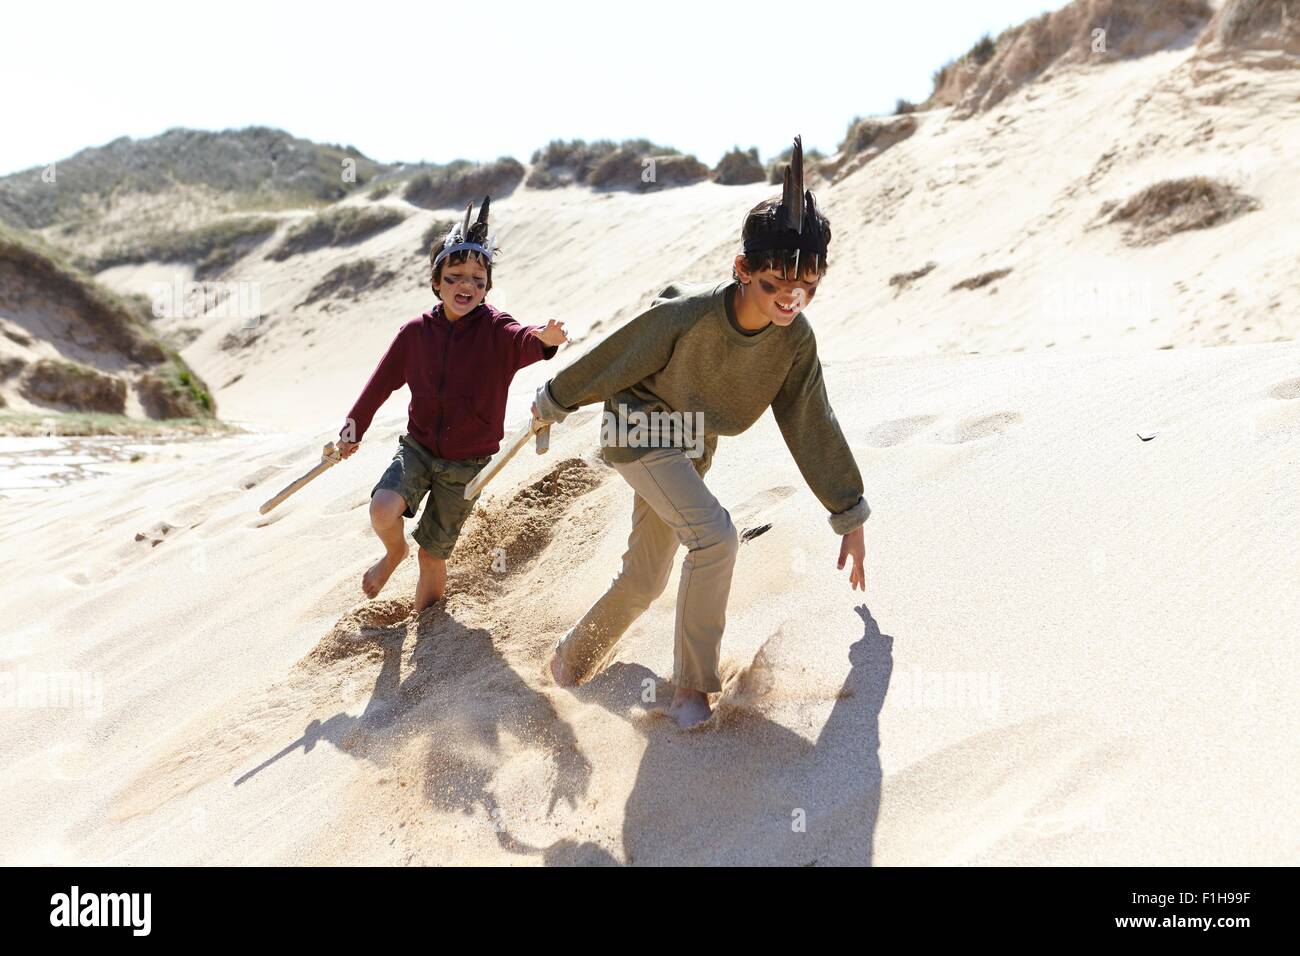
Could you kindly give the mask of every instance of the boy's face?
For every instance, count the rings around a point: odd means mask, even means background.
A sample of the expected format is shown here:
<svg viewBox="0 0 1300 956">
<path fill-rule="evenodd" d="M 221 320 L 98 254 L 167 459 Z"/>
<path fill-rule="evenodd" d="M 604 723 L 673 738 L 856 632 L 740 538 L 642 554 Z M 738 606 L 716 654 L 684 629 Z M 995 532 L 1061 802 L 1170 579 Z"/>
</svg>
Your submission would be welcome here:
<svg viewBox="0 0 1300 956">
<path fill-rule="evenodd" d="M 451 263 L 449 259 L 442 267 L 440 279 L 434 286 L 443 303 L 445 312 L 449 318 L 459 318 L 474 310 L 483 301 L 486 292 L 487 274 L 485 267 L 477 257 L 471 255 L 464 263 Z"/>
<path fill-rule="evenodd" d="M 751 273 L 743 269 L 743 257 L 738 257 L 737 272 L 741 279 L 748 282 L 748 292 L 764 316 L 778 326 L 789 326 L 801 310 L 807 307 L 815 296 L 821 277 L 810 269 L 805 271 L 799 279 L 786 278 L 779 270 L 767 269 Z"/>
</svg>

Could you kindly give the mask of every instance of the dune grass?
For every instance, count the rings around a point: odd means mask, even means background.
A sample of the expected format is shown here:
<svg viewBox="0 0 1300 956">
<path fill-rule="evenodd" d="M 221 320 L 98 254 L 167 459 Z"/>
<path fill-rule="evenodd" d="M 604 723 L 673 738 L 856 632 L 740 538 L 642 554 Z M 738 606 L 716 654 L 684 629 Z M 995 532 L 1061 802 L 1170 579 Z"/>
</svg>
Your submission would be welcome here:
<svg viewBox="0 0 1300 956">
<path fill-rule="evenodd" d="M 406 215 L 398 209 L 387 207 L 344 206 L 328 209 L 291 228 L 282 240 L 265 258 L 275 261 L 283 261 L 293 256 L 323 248 L 355 244 L 394 227 L 405 220 Z"/>
<path fill-rule="evenodd" d="M 1259 208 L 1259 201 L 1226 182 L 1201 176 L 1162 181 L 1145 188 L 1132 196 L 1124 203 L 1103 207 L 1103 215 L 1110 210 L 1107 222 L 1127 224 L 1128 228 L 1125 234 L 1126 241 L 1133 245 L 1150 245 L 1183 231 L 1210 228 Z"/>
<path fill-rule="evenodd" d="M 421 172 L 406 182 L 402 197 L 408 202 L 423 209 L 443 209 L 463 207 L 468 202 L 480 203 L 485 195 L 499 197 L 509 194 L 523 181 L 525 173 L 523 165 L 511 157 L 503 157 L 491 163 L 474 163 L 462 160 Z"/>
<path fill-rule="evenodd" d="M 92 261 L 96 271 L 119 265 L 153 261 L 170 263 L 179 262 L 194 264 L 196 277 L 202 279 L 218 274 L 272 236 L 278 227 L 278 219 L 262 216 L 225 219 L 192 230 L 157 232 L 130 242 L 111 246 Z"/>
</svg>

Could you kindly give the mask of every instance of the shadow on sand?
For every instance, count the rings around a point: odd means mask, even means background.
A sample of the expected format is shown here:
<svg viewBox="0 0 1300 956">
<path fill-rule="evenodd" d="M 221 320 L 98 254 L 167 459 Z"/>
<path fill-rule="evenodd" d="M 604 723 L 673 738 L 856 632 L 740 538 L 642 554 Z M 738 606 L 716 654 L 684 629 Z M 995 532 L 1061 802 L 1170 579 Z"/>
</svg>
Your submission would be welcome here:
<svg viewBox="0 0 1300 956">
<path fill-rule="evenodd" d="M 473 760 L 473 752 L 498 753 L 503 731 L 551 755 L 555 770 L 547 812 L 563 799 L 573 807 L 587 789 L 591 768 L 577 746 L 571 729 L 556 713 L 549 699 L 523 681 L 497 650 L 489 630 L 463 626 L 438 606 L 423 613 L 418 620 L 389 628 L 375 640 L 382 649 L 382 662 L 364 710 L 358 716 L 341 711 L 327 718 L 311 720 L 301 736 L 234 781 L 237 786 L 298 749 L 308 754 L 322 740 L 353 756 L 385 767 L 393 764 L 399 742 L 418 736 L 430 744 L 423 780 L 425 797 L 437 808 L 469 813 L 479 805 L 495 820 L 498 805 L 490 785 L 496 769 L 490 760 Z M 411 627 L 415 628 L 415 643 L 407 663 L 408 677 L 401 679 L 403 647 Z M 523 851 L 502 828 L 496 827 L 498 839 L 509 849 Z M 498 641 L 509 638 L 499 630 Z"/>
<path fill-rule="evenodd" d="M 659 865 L 704 864 L 869 865 L 880 796 L 879 717 L 892 672 L 892 637 L 883 634 L 865 605 L 859 606 L 864 632 L 849 648 L 850 668 L 815 743 L 747 707 L 728 707 L 700 731 L 681 732 L 668 720 L 645 714 L 640 696 L 647 680 L 668 688 L 642 665 L 618 663 L 575 691 L 578 697 L 634 724 L 647 742 L 624 812 L 622 861 L 598 844 L 563 839 L 547 847 L 528 846 L 499 824 L 493 827 L 502 849 L 521 855 L 539 855 L 549 865 Z M 500 817 L 492 783 L 497 768 L 491 759 L 473 759 L 474 752 L 499 753 L 503 731 L 548 754 L 554 765 L 548 815 L 562 799 L 575 809 L 590 784 L 591 766 L 547 696 L 525 683 L 495 647 L 491 632 L 461 625 L 438 607 L 377 637 L 383 658 L 364 712 L 312 720 L 300 737 L 236 780 L 237 786 L 297 749 L 309 754 L 320 741 L 385 767 L 394 763 L 397 742 L 418 736 L 431 744 L 423 776 L 425 800 L 439 809 L 470 813 L 480 805 L 494 822 Z M 405 681 L 401 679 L 403 645 L 412 625 L 416 632 Z"/>
<path fill-rule="evenodd" d="M 892 638 L 881 631 L 865 605 L 857 607 L 865 632 L 849 648 L 850 669 L 815 743 L 750 710 L 726 715 L 716 727 L 681 733 L 666 720 L 637 720 L 648 741 L 624 814 L 623 843 L 626 859 L 620 861 L 599 845 L 563 840 L 542 851 L 547 864 L 725 865 L 729 864 L 870 865 L 880 796 L 879 718 L 892 672 Z M 578 695 L 628 720 L 639 708 L 642 682 L 655 676 L 641 665 L 617 664 L 579 689 Z"/>
</svg>

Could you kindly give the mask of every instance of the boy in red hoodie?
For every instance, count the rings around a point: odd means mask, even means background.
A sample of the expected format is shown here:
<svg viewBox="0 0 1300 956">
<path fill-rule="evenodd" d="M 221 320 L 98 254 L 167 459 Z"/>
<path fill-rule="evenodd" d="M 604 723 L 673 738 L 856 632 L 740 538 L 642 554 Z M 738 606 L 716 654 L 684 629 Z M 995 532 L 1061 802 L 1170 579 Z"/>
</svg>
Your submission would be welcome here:
<svg viewBox="0 0 1300 956">
<path fill-rule="evenodd" d="M 431 252 L 431 288 L 440 301 L 436 307 L 403 325 L 353 406 L 340 433 L 339 451 L 344 460 L 354 454 L 380 405 L 397 389 L 408 384 L 411 391 L 407 430 L 390 465 L 371 493 L 370 517 L 372 526 L 385 547 L 385 554 L 363 574 L 362 589 L 370 599 L 378 595 L 397 566 L 408 554 L 403 518 L 414 518 L 426 493 L 429 497 L 413 536 L 418 545 L 419 575 L 414 606 L 417 613 L 443 597 L 446 583 L 446 561 L 477 498 L 465 500 L 464 489 L 500 447 L 509 385 L 518 370 L 543 358 L 550 359 L 567 339 L 562 322 L 549 321 L 545 328 L 525 326 L 483 301 L 490 288 L 495 236 L 488 233 L 489 196 L 471 227 L 472 203 L 463 218 Z"/>
</svg>

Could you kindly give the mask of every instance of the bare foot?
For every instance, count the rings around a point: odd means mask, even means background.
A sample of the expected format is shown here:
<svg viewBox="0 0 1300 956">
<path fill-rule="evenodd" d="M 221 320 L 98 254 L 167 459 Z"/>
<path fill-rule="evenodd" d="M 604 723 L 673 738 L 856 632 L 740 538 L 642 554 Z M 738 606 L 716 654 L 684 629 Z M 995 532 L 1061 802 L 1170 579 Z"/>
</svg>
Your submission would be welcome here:
<svg viewBox="0 0 1300 956">
<path fill-rule="evenodd" d="M 681 729 L 688 729 L 705 721 L 710 717 L 712 712 L 709 705 L 707 694 L 697 691 L 678 687 L 673 700 L 668 709 L 668 715 L 674 718 Z"/>
<path fill-rule="evenodd" d="M 363 576 L 362 583 L 363 592 L 370 598 L 375 598 L 382 590 L 392 573 L 397 567 L 409 554 L 409 545 L 404 542 L 400 554 L 387 553 L 366 571 Z"/>
<path fill-rule="evenodd" d="M 446 593 L 447 573 L 445 560 L 436 558 L 420 547 L 417 553 L 419 568 L 419 576 L 416 589 L 415 608 L 417 615 L 441 600 Z"/>
<path fill-rule="evenodd" d="M 419 587 L 417 587 L 417 595 L 414 602 L 414 612 L 417 616 L 421 614 L 426 610 L 432 607 L 442 600 L 443 594 L 435 594 L 425 595 L 420 593 Z"/>
<path fill-rule="evenodd" d="M 561 659 L 558 651 L 554 651 L 549 664 L 549 670 L 557 685 L 564 687 L 571 688 L 577 685 L 577 679 Z"/>
</svg>

